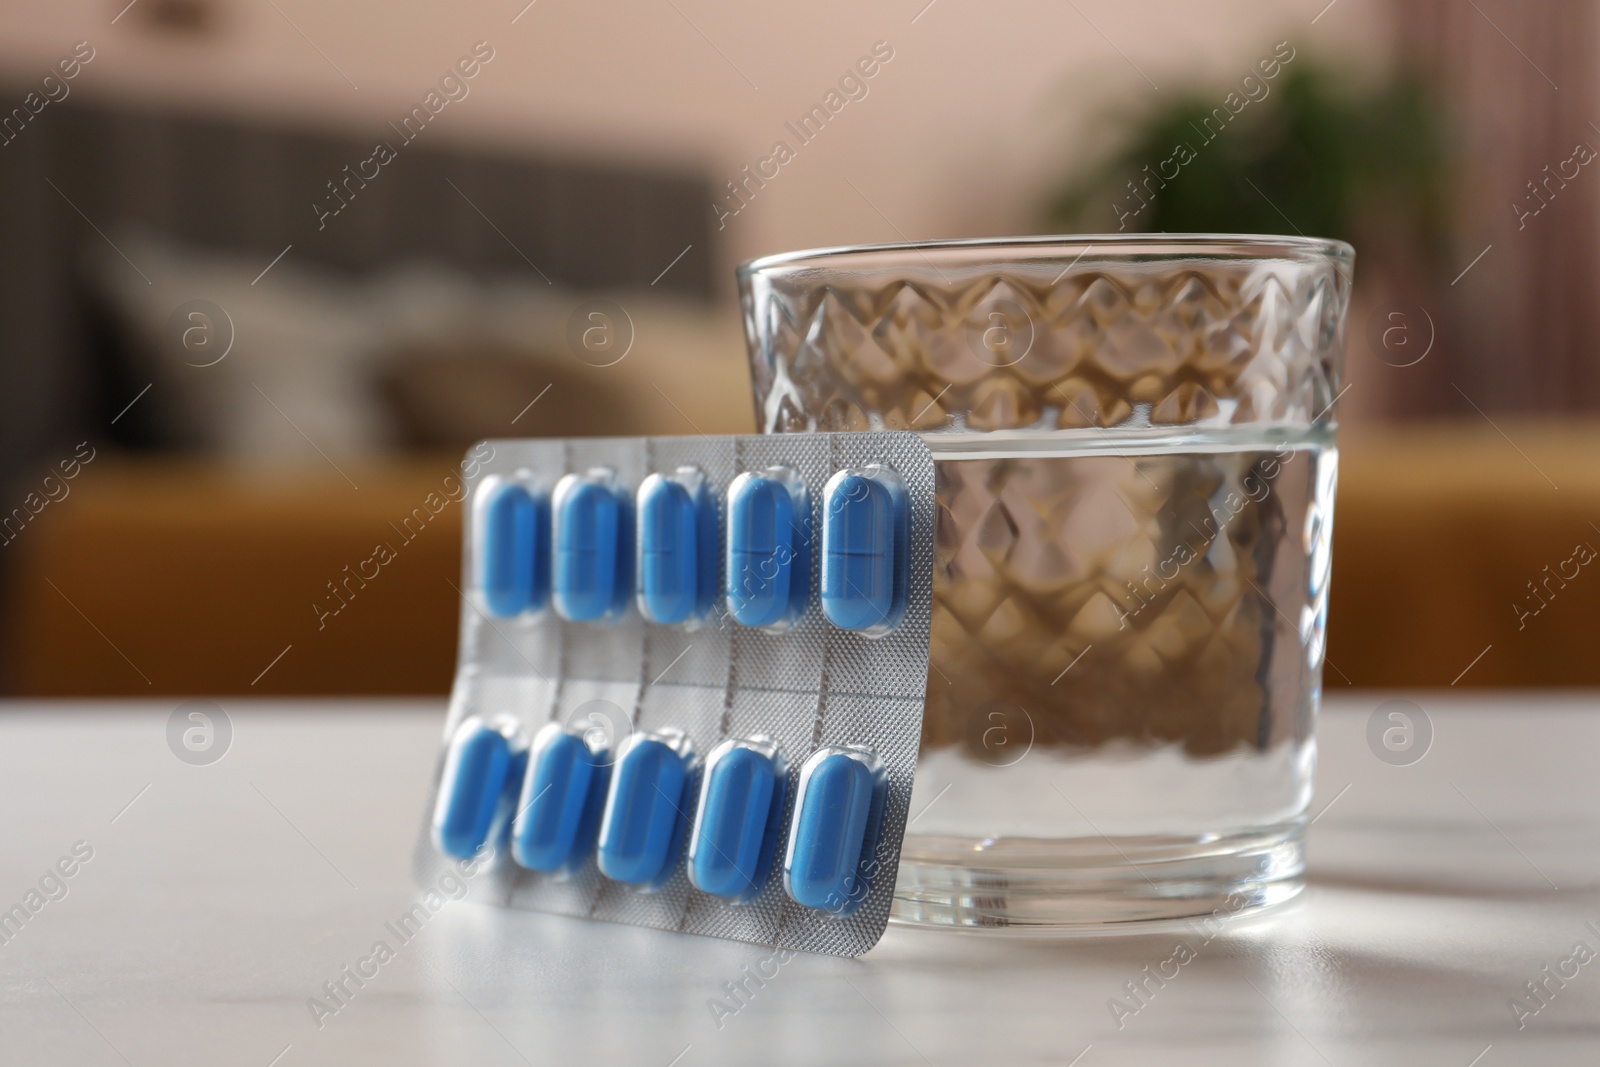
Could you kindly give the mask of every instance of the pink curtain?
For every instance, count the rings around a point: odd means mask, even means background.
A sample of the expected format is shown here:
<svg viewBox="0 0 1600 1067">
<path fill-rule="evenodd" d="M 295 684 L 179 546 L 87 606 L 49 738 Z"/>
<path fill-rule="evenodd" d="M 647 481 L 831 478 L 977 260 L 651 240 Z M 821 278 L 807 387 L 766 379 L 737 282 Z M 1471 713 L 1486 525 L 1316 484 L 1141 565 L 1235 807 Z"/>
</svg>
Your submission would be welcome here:
<svg viewBox="0 0 1600 1067">
<path fill-rule="evenodd" d="M 1600 138 L 1600 110 L 1596 74 L 1600 42 L 1596 5 L 1588 0 L 1400 0 L 1396 8 L 1404 62 L 1435 71 L 1461 136 L 1460 169 L 1452 177 L 1457 192 L 1455 265 L 1467 273 L 1445 289 L 1439 342 L 1444 358 L 1427 376 L 1429 391 L 1441 390 L 1444 408 L 1471 411 L 1462 394 L 1486 411 L 1600 411 Z"/>
</svg>

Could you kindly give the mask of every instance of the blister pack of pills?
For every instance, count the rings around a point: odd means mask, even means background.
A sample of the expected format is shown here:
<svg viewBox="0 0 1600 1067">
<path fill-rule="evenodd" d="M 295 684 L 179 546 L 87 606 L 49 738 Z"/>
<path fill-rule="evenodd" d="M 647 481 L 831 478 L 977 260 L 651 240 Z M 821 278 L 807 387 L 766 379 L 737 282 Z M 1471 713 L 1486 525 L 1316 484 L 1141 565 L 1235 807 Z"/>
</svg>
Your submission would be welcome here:
<svg viewBox="0 0 1600 1067">
<path fill-rule="evenodd" d="M 919 436 L 906 431 L 804 435 L 488 441 L 474 449 L 465 528 L 459 659 L 434 790 L 417 854 L 417 875 L 425 885 L 469 859 L 471 897 L 508 906 L 727 938 L 797 950 L 856 956 L 875 945 L 887 923 L 918 749 L 928 666 L 935 510 L 933 460 Z"/>
</svg>

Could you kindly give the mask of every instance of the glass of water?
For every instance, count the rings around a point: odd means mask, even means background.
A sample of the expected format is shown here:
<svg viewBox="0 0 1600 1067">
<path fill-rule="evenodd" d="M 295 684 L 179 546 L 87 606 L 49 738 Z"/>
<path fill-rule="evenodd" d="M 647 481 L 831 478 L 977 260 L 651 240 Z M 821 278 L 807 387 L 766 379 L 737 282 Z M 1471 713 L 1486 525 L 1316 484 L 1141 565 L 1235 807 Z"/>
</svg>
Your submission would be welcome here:
<svg viewBox="0 0 1600 1067">
<path fill-rule="evenodd" d="M 757 259 L 738 270 L 759 423 L 765 432 L 910 429 L 922 432 L 937 459 L 939 504 L 932 646 L 923 739 L 893 915 L 902 922 L 951 927 L 1065 933 L 1131 922 L 1239 912 L 1285 900 L 1301 888 L 1321 683 L 1337 456 L 1334 439 L 1354 250 L 1340 241 L 1215 235 L 1121 235 L 944 242 L 820 250 Z"/>
</svg>

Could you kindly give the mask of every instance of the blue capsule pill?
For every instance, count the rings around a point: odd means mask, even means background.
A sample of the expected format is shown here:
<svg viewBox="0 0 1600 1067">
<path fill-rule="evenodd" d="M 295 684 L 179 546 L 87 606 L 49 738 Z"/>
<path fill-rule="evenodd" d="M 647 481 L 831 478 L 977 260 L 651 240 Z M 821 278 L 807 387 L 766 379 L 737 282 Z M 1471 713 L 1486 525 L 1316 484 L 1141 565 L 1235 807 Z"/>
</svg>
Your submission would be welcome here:
<svg viewBox="0 0 1600 1067">
<path fill-rule="evenodd" d="M 548 595 L 548 540 L 549 514 L 547 501 L 517 484 L 508 484 L 496 491 L 482 511 L 480 583 L 489 614 L 499 617 L 511 617 L 523 612 L 542 608 Z"/>
<path fill-rule="evenodd" d="M 851 631 L 881 632 L 893 628 L 903 616 L 907 603 L 909 541 L 908 498 L 899 476 L 886 468 L 872 468 L 865 472 L 841 471 L 827 485 L 823 518 L 820 599 L 825 616 L 834 626 Z"/>
<path fill-rule="evenodd" d="M 803 483 L 783 477 L 780 470 L 761 473 L 749 472 L 736 478 L 729 491 L 728 550 L 726 592 L 729 609 L 737 623 L 751 627 L 770 627 L 793 621 L 804 612 L 809 594 L 811 525 L 810 509 Z"/>
<path fill-rule="evenodd" d="M 641 486 L 638 494 L 640 555 L 640 604 L 642 612 L 655 623 L 676 624 L 707 615 L 716 592 L 717 504 L 703 478 L 692 468 L 671 479 L 654 473 Z"/>
<path fill-rule="evenodd" d="M 474 716 L 461 723 L 448 749 L 433 819 L 433 840 L 442 853 L 460 859 L 471 859 L 485 844 L 496 844 L 508 820 L 515 787 L 509 783 L 520 781 L 524 753 L 508 726 L 489 724 Z"/>
<path fill-rule="evenodd" d="M 695 827 L 689 846 L 688 874 L 696 887 L 709 894 L 737 902 L 750 900 L 762 890 L 770 873 L 776 841 L 780 830 L 786 781 L 784 765 L 774 746 L 743 740 L 729 740 L 718 746 L 706 760 Z"/>
<path fill-rule="evenodd" d="M 689 760 L 679 738 L 657 735 L 635 735 L 623 744 L 613 774 L 599 833 L 598 860 L 602 873 L 617 882 L 649 888 L 659 885 L 671 872 L 680 849 L 686 821 L 683 810 L 688 797 Z"/>
<path fill-rule="evenodd" d="M 550 874 L 578 866 L 594 848 L 599 809 L 603 806 L 608 772 L 606 751 L 592 751 L 582 736 L 552 722 L 541 729 L 532 744 L 511 833 L 512 856 L 521 867 Z"/>
<path fill-rule="evenodd" d="M 624 609 L 632 593 L 632 524 L 627 497 L 616 490 L 601 473 L 564 478 L 556 491 L 556 545 L 553 581 L 554 600 L 557 611 L 569 621 L 584 622 L 611 618 Z"/>
<path fill-rule="evenodd" d="M 885 783 L 880 763 L 859 749 L 831 748 L 815 752 L 802 769 L 784 867 L 784 888 L 797 903 L 841 917 L 851 914 L 866 896 L 877 868 L 874 856 L 881 822 Z"/>
</svg>

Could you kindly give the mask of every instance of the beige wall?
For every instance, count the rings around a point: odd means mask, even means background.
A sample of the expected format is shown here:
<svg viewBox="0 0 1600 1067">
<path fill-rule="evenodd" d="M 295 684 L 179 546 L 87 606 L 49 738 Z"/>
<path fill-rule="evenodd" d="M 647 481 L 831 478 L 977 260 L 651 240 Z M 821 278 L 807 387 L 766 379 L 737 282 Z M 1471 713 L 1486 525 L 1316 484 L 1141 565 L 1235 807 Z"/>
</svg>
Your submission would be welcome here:
<svg viewBox="0 0 1600 1067">
<path fill-rule="evenodd" d="M 9 81 L 35 81 L 80 38 L 92 42 L 98 55 L 72 87 L 75 92 L 135 94 L 206 108 L 229 106 L 373 130 L 407 110 L 474 41 L 487 40 L 497 52 L 460 105 L 450 107 L 428 136 L 490 139 L 570 151 L 705 166 L 719 182 L 770 154 L 775 140 L 784 139 L 797 154 L 739 216 L 726 219 L 725 266 L 754 254 L 824 244 L 1030 231 L 1048 179 L 1093 142 L 1084 116 L 1112 100 L 1136 109 L 1166 85 L 1203 72 L 1223 82 L 1238 78 L 1277 41 L 1287 39 L 1301 52 L 1341 51 L 1369 60 L 1382 56 L 1387 27 L 1378 0 L 1339 0 L 1312 24 L 1326 0 L 960 0 L 826 1 L 785 5 L 714 0 L 537 0 L 512 24 L 524 0 L 209 0 L 213 29 L 201 34 L 162 32 L 150 26 L 165 0 L 140 0 L 113 25 L 126 0 L 11 0 L 0 9 L 0 60 Z M 784 125 L 807 111 L 879 40 L 889 43 L 895 55 L 813 142 L 802 147 Z"/>
</svg>

